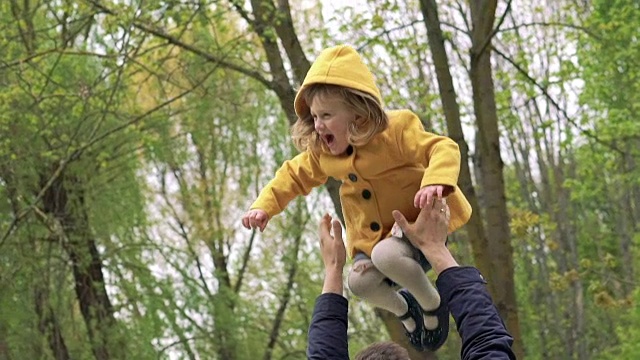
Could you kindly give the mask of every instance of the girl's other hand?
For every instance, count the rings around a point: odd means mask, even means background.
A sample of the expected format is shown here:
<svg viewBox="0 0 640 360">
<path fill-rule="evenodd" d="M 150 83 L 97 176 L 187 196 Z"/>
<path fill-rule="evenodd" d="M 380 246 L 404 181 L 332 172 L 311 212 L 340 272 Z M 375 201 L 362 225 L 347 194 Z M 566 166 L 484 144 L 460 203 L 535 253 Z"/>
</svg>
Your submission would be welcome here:
<svg viewBox="0 0 640 360">
<path fill-rule="evenodd" d="M 263 232 L 269 220 L 268 214 L 264 211 L 259 209 L 253 209 L 246 212 L 242 219 L 242 223 L 244 227 L 248 229 L 252 229 L 259 228 L 261 233 Z"/>
</svg>

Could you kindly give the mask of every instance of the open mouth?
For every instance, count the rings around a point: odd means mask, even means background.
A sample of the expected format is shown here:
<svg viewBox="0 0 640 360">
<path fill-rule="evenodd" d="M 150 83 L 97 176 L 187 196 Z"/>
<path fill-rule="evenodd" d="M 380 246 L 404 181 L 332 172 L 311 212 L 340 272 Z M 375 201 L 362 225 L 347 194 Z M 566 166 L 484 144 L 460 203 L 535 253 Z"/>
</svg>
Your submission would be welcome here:
<svg viewBox="0 0 640 360">
<path fill-rule="evenodd" d="M 335 137 L 333 135 L 329 134 L 324 134 L 326 135 L 322 135 L 322 137 L 324 141 L 327 145 L 327 146 L 331 146 L 334 142 L 335 141 Z"/>
</svg>

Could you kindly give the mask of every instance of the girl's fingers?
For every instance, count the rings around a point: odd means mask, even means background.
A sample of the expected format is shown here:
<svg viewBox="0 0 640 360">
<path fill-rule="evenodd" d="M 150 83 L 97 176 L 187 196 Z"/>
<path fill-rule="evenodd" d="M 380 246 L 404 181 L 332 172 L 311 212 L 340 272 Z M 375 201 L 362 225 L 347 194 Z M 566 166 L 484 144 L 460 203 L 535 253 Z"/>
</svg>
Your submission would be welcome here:
<svg viewBox="0 0 640 360">
<path fill-rule="evenodd" d="M 433 206 L 433 196 L 431 191 L 427 191 L 426 198 L 425 204 L 424 202 L 421 207 L 421 208 L 428 205 L 431 206 Z"/>
</svg>

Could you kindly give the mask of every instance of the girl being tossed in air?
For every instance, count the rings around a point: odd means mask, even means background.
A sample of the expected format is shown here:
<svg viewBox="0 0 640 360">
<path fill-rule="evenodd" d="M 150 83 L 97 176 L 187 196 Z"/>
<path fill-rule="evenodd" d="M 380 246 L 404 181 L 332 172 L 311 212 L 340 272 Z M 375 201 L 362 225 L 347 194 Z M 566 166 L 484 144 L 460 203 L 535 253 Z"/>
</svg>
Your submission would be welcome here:
<svg viewBox="0 0 640 360">
<path fill-rule="evenodd" d="M 417 116 L 409 110 L 385 111 L 373 76 L 356 51 L 348 46 L 336 46 L 323 51 L 312 65 L 296 97 L 294 105 L 298 119 L 292 129 L 292 137 L 301 153 L 284 163 L 244 216 L 241 223 L 247 228 L 258 228 L 263 231 L 270 218 L 283 211 L 287 204 L 298 195 L 307 195 L 313 188 L 324 184 L 329 176 L 342 181 L 340 196 L 347 234 L 347 249 L 353 263 L 348 279 L 348 286 L 353 294 L 362 298 L 372 305 L 393 312 L 403 323 L 411 344 L 417 349 L 434 351 L 443 345 L 448 335 L 449 318 L 447 309 L 425 273 L 431 267 L 423 255 L 400 233 L 395 232 L 392 210 L 399 210 L 410 221 L 415 221 L 422 207 L 431 205 L 438 198 L 446 197 L 451 210 L 450 233 L 464 225 L 471 215 L 471 207 L 457 185 L 460 165 L 460 154 L 457 144 L 449 138 L 426 132 Z M 397 284 L 404 288 L 398 292 Z"/>
</svg>

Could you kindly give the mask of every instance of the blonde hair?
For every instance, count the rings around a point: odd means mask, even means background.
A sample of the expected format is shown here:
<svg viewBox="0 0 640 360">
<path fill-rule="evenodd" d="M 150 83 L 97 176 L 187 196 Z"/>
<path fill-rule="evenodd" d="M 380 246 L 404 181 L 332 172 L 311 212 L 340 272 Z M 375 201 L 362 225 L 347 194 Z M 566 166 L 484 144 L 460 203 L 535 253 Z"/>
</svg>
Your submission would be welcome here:
<svg viewBox="0 0 640 360">
<path fill-rule="evenodd" d="M 370 141 L 373 136 L 385 130 L 388 126 L 389 120 L 387 115 L 378 100 L 371 94 L 358 90 L 342 86 L 322 83 L 309 84 L 301 90 L 301 95 L 306 105 L 303 112 L 299 116 L 291 130 L 292 139 L 297 149 L 303 151 L 309 149 L 314 152 L 322 150 L 327 151 L 326 146 L 315 130 L 314 121 L 310 111 L 309 106 L 316 97 L 336 96 L 357 115 L 359 120 L 351 121 L 348 125 L 348 143 L 355 146 L 363 145 Z"/>
</svg>

